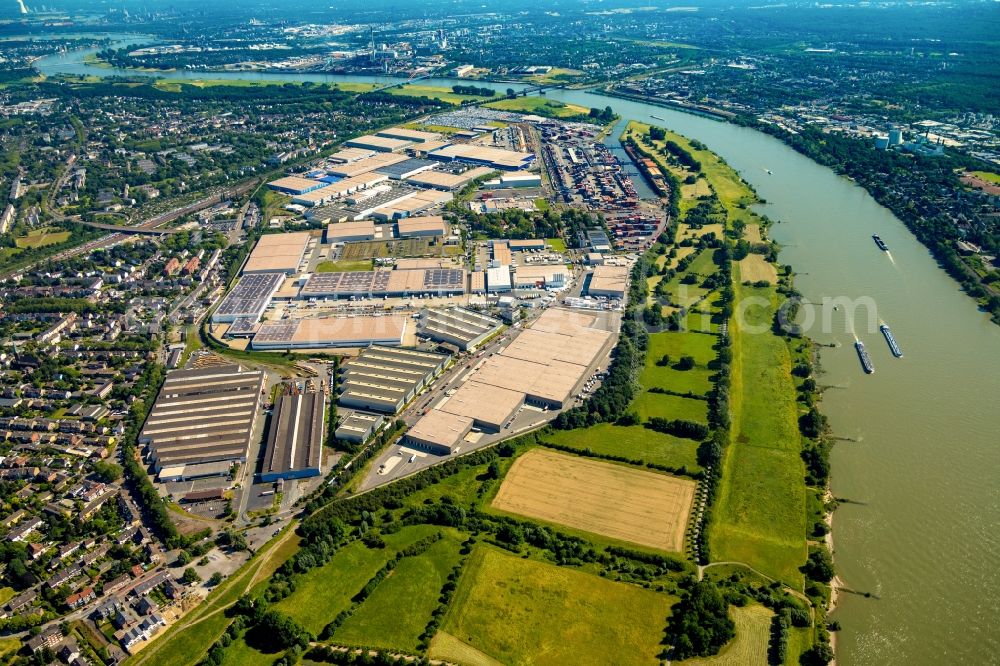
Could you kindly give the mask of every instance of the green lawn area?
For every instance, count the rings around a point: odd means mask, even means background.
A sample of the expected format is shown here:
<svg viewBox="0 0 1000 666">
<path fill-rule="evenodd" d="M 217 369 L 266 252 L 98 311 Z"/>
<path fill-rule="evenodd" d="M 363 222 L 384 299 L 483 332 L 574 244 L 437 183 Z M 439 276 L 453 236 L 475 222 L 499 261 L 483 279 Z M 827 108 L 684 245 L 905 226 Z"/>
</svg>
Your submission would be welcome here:
<svg viewBox="0 0 1000 666">
<path fill-rule="evenodd" d="M 684 466 L 690 471 L 700 471 L 697 461 L 697 453 L 698 442 L 650 430 L 640 425 L 632 426 L 619 426 L 606 423 L 602 423 L 584 429 L 570 430 L 557 430 L 543 435 L 540 440 L 584 451 L 588 449 L 598 454 L 623 456 L 628 458 L 677 468 Z"/>
<path fill-rule="evenodd" d="M 405 528 L 396 533 L 383 537 L 388 547 L 381 549 L 370 549 L 359 541 L 352 542 L 337 552 L 326 565 L 312 569 L 296 580 L 296 591 L 276 604 L 275 608 L 293 618 L 314 635 L 318 635 L 327 624 L 335 618 L 338 613 L 350 607 L 352 598 L 397 551 L 438 530 L 435 526 L 422 525 Z"/>
<path fill-rule="evenodd" d="M 554 252 L 561 253 L 566 252 L 567 248 L 565 240 L 561 238 L 547 238 L 546 243 Z"/>
<path fill-rule="evenodd" d="M 5 604 L 11 599 L 17 595 L 17 591 L 12 588 L 8 587 L 0 588 L 0 604 Z"/>
<path fill-rule="evenodd" d="M 338 630 L 333 637 L 333 642 L 394 649 L 417 654 L 419 639 L 438 604 L 441 589 L 453 568 L 458 564 L 462 537 L 457 531 L 451 531 L 421 555 L 403 559 L 389 576 L 381 582 L 372 594 Z"/>
<path fill-rule="evenodd" d="M 767 654 L 770 637 L 770 625 L 773 612 L 758 603 L 742 607 L 730 606 L 729 614 L 736 626 L 736 636 L 716 655 L 706 658 L 694 658 L 679 662 L 686 666 L 765 666 L 769 663 Z"/>
<path fill-rule="evenodd" d="M 995 173 L 986 171 L 971 171 L 970 174 L 990 183 L 1000 185 L 1000 174 Z"/>
<path fill-rule="evenodd" d="M 21 647 L 21 642 L 18 638 L 6 637 L 4 638 L 0 638 L 0 658 L 5 664 Z"/>
<path fill-rule="evenodd" d="M 64 242 L 70 238 L 71 232 L 59 229 L 58 227 L 44 227 L 30 232 L 26 235 L 15 239 L 15 243 L 18 248 L 37 248 Z"/>
<path fill-rule="evenodd" d="M 225 650 L 221 666 L 267 666 L 275 661 L 280 657 L 282 653 L 266 654 L 247 644 L 242 636 L 238 639 L 233 641 Z"/>
<path fill-rule="evenodd" d="M 540 115 L 558 118 L 570 117 L 589 114 L 589 109 L 579 106 L 548 99 L 544 97 L 534 96 L 530 97 L 521 97 L 499 100 L 485 105 L 486 107 L 508 111 Z"/>
<path fill-rule="evenodd" d="M 769 332 L 777 300 L 774 288 L 760 289 L 742 286 L 734 275 L 737 302 L 752 296 L 763 297 L 771 304 L 767 307 L 752 307 L 747 310 L 745 325 L 763 326 L 764 333 L 743 331 L 737 317 L 732 322 L 733 355 L 731 392 L 731 441 L 724 458 L 721 482 L 709 534 L 713 560 L 743 562 L 798 589 L 802 587 L 802 575 L 797 569 L 806 559 L 806 498 L 794 386 L 790 373 L 790 355 L 785 341 Z"/>
<path fill-rule="evenodd" d="M 324 261 L 319 263 L 316 268 L 316 273 L 350 271 L 373 271 L 373 262 L 369 259 L 361 260 Z"/>
<path fill-rule="evenodd" d="M 705 394 L 711 389 L 711 376 L 715 373 L 706 366 L 716 358 L 717 352 L 713 347 L 719 341 L 715 336 L 689 331 L 665 332 L 650 334 L 644 369 L 640 376 L 640 384 L 645 388 L 660 387 L 680 392 L 691 392 Z M 678 370 L 673 367 L 683 356 L 691 356 L 697 365 L 690 370 Z M 656 364 L 665 356 L 669 356 L 669 365 L 661 366 Z"/>
<path fill-rule="evenodd" d="M 632 406 L 643 421 L 653 417 L 660 417 L 670 419 L 681 419 L 703 423 L 707 423 L 708 401 L 668 394 L 654 393 L 643 390 L 634 399 Z"/>
<path fill-rule="evenodd" d="M 488 465 L 464 467 L 458 473 L 451 475 L 408 496 L 404 501 L 407 506 L 421 506 L 428 500 L 435 502 L 440 501 L 442 497 L 448 496 L 459 506 L 467 506 L 477 499 L 478 490 L 481 484 L 477 477 L 486 471 Z"/>
<path fill-rule="evenodd" d="M 706 249 L 699 252 L 691 262 L 686 271 L 688 273 L 696 273 L 705 277 L 713 274 L 718 271 L 718 266 L 714 260 L 714 250 L 710 249 Z"/>
<path fill-rule="evenodd" d="M 442 627 L 443 631 L 503 664 L 656 664 L 670 607 L 676 601 L 672 597 L 627 584 L 614 582 L 586 573 L 538 561 L 518 558 L 487 546 L 479 546 L 471 554 Z M 435 642 L 428 656 L 443 659 L 455 658 L 444 644 Z"/>
</svg>

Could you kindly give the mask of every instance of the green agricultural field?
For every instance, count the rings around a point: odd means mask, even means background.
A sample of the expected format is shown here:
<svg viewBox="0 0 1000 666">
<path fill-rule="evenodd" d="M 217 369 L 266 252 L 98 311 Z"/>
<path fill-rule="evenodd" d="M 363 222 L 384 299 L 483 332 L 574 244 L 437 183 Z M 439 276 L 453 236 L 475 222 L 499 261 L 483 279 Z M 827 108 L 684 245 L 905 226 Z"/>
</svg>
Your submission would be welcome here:
<svg viewBox="0 0 1000 666">
<path fill-rule="evenodd" d="M 60 229 L 56 227 L 45 227 L 31 231 L 26 235 L 15 239 L 15 243 L 18 248 L 37 248 L 64 242 L 70 238 L 71 232 Z"/>
<path fill-rule="evenodd" d="M 589 114 L 589 109 L 579 106 L 539 97 L 519 97 L 512 99 L 504 99 L 484 105 L 487 107 L 507 111 L 541 115 L 558 118 L 572 117 Z"/>
<path fill-rule="evenodd" d="M 645 387 L 659 386 L 676 390 L 682 390 L 667 382 L 678 375 L 687 375 L 700 372 L 706 376 L 712 373 L 706 367 L 717 358 L 717 351 L 713 348 L 719 342 L 716 336 L 692 332 L 662 332 L 650 334 L 645 367 L 640 377 L 640 383 Z M 691 356 L 695 361 L 696 367 L 688 371 L 674 370 L 672 366 L 683 356 Z M 661 366 L 656 364 L 665 356 L 669 356 L 669 365 Z"/>
<path fill-rule="evenodd" d="M 590 450 L 597 454 L 621 456 L 647 463 L 652 463 L 677 468 L 683 466 L 693 473 L 702 470 L 697 464 L 697 451 L 698 443 L 693 440 L 681 438 L 647 429 L 642 426 L 619 426 L 606 423 L 602 423 L 584 429 L 570 430 L 559 430 L 544 434 L 540 439 L 544 442 L 550 442 L 557 445 L 571 447 L 580 451 Z"/>
<path fill-rule="evenodd" d="M 479 546 L 471 554 L 442 627 L 447 634 L 498 661 L 507 664 L 547 664 L 584 663 L 580 657 L 586 655 L 586 664 L 656 664 L 666 623 L 674 598 L 629 584 L 613 582 L 590 574 L 538 561 L 522 559 L 488 546 Z M 445 659 L 453 657 L 446 648 L 455 641 L 432 644 L 429 657 Z"/>
<path fill-rule="evenodd" d="M 397 551 L 438 530 L 430 524 L 405 528 L 396 533 L 383 537 L 388 547 L 381 549 L 371 549 L 359 541 L 352 542 L 336 553 L 324 566 L 311 569 L 296 582 L 296 591 L 276 604 L 275 608 L 293 618 L 315 636 L 342 611 L 350 607 L 352 598 Z"/>
<path fill-rule="evenodd" d="M 333 637 L 333 642 L 394 649 L 416 654 L 419 650 L 419 639 L 439 602 L 440 592 L 449 575 L 460 559 L 461 535 L 453 530 L 420 555 L 403 559 L 388 578 L 382 581 L 372 594 L 338 630 Z"/>
<path fill-rule="evenodd" d="M 373 270 L 373 263 L 371 259 L 362 259 L 362 260 L 322 261 L 316 267 L 316 273 L 330 272 L 353 271 L 369 271 Z"/>
<path fill-rule="evenodd" d="M 794 386 L 790 373 L 790 358 L 786 342 L 769 331 L 777 300 L 774 288 L 757 289 L 743 286 L 735 279 L 737 302 L 752 296 L 767 298 L 771 306 L 749 308 L 743 326 L 735 317 L 731 327 L 733 346 L 731 397 L 731 441 L 724 458 L 721 482 L 709 534 L 713 560 L 743 562 L 800 590 L 803 578 L 797 568 L 806 560 L 806 498 Z M 764 333 L 752 333 L 742 329 L 747 325 L 762 326 Z"/>
<path fill-rule="evenodd" d="M 438 87 L 415 84 L 405 84 L 405 85 L 387 89 L 386 92 L 393 95 L 403 96 L 420 97 L 430 99 L 435 99 L 452 104 L 460 104 L 467 101 L 472 101 L 488 99 L 487 97 L 454 93 L 451 88 L 445 87 Z"/>
<path fill-rule="evenodd" d="M 742 607 L 730 606 L 729 614 L 736 626 L 736 636 L 716 655 L 706 658 L 693 658 L 680 662 L 685 666 L 766 666 L 768 662 L 768 649 L 770 638 L 770 625 L 773 612 L 758 603 Z"/>
<path fill-rule="evenodd" d="M 654 393 L 644 389 L 634 399 L 632 406 L 643 421 L 653 417 L 660 417 L 670 419 L 679 419 L 707 423 L 708 401 L 668 394 Z"/>
</svg>

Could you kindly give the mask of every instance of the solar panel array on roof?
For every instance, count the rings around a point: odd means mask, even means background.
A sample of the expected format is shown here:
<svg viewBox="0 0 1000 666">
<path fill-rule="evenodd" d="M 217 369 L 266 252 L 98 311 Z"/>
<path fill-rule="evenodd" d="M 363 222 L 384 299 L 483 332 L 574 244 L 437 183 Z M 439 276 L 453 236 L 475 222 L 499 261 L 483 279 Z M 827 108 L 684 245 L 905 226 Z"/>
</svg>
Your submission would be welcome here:
<svg viewBox="0 0 1000 666">
<path fill-rule="evenodd" d="M 412 158 L 404 161 L 380 167 L 376 171 L 386 175 L 395 180 L 404 179 L 408 177 L 433 168 L 438 165 L 438 162 L 430 160 L 416 158 Z"/>
<path fill-rule="evenodd" d="M 237 319 L 248 318 L 256 322 L 267 307 L 271 299 L 284 280 L 286 274 L 279 272 L 267 272 L 246 274 L 242 276 L 232 290 L 228 293 L 212 316 L 212 320 L 217 323 L 232 322 Z"/>
<path fill-rule="evenodd" d="M 300 292 L 300 298 L 329 297 L 401 295 L 423 293 L 465 293 L 465 271 L 461 269 L 404 269 L 394 271 L 386 270 L 319 273 L 311 276 Z"/>
<path fill-rule="evenodd" d="M 226 332 L 226 336 L 233 337 L 243 337 L 252 335 L 256 331 L 258 323 L 256 318 L 246 317 L 240 317 L 235 319 Z"/>
</svg>

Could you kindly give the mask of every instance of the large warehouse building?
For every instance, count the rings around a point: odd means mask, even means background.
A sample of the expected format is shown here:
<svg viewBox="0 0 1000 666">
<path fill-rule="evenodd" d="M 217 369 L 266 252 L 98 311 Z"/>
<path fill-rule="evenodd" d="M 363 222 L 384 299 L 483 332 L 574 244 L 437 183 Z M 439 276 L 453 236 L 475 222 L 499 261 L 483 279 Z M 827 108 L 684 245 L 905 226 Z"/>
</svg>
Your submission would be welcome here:
<svg viewBox="0 0 1000 666">
<path fill-rule="evenodd" d="M 417 143 L 424 143 L 430 141 L 436 141 L 441 139 L 442 135 L 438 133 L 398 127 L 387 128 L 376 132 L 376 136 L 402 140 Z"/>
<path fill-rule="evenodd" d="M 443 371 L 450 357 L 446 355 L 407 349 L 395 349 L 374 345 L 362 351 L 358 357 L 343 367 L 341 391 L 338 403 L 343 406 L 390 414 L 396 414 L 426 386 Z"/>
<path fill-rule="evenodd" d="M 458 447 L 468 433 L 467 426 L 491 432 L 502 431 L 507 428 L 525 403 L 548 409 L 560 409 L 569 405 L 572 397 L 611 347 L 613 333 L 596 327 L 598 316 L 559 308 L 551 308 L 541 315 L 530 328 L 517 335 L 506 348 L 482 361 L 454 394 L 436 405 L 416 422 L 406 436 L 406 442 L 446 456 Z"/>
<path fill-rule="evenodd" d="M 233 288 L 224 298 L 212 316 L 212 322 L 217 323 L 231 323 L 238 319 L 246 319 L 257 322 L 275 294 L 287 276 L 281 272 L 247 274 L 242 276 Z"/>
<path fill-rule="evenodd" d="M 411 140 L 400 139 L 374 135 L 364 135 L 345 141 L 346 146 L 388 153 L 399 152 L 413 144 Z"/>
<path fill-rule="evenodd" d="M 593 270 L 588 287 L 588 294 L 592 296 L 603 296 L 609 298 L 623 299 L 628 289 L 629 266 L 597 265 Z"/>
<path fill-rule="evenodd" d="M 442 216 L 420 216 L 400 219 L 397 223 L 397 234 L 399 238 L 422 237 L 431 237 L 444 236 L 448 234 L 448 225 Z"/>
<path fill-rule="evenodd" d="M 467 417 L 436 410 L 431 410 L 416 423 L 405 433 L 404 442 L 409 446 L 424 450 L 437 455 L 448 455 L 459 452 L 462 443 L 473 427 L 473 420 Z"/>
<path fill-rule="evenodd" d="M 349 241 L 363 241 L 374 240 L 376 231 L 374 223 L 370 220 L 363 220 L 338 223 L 328 225 L 325 232 L 325 243 L 341 243 Z"/>
<path fill-rule="evenodd" d="M 232 463 L 245 463 L 254 423 L 259 408 L 264 377 L 261 371 L 244 372 L 239 365 L 225 365 L 189 370 L 172 371 L 168 374 L 138 439 L 139 443 L 145 446 L 148 458 L 163 476 L 175 479 L 227 474 Z"/>
<path fill-rule="evenodd" d="M 491 174 L 494 170 L 487 167 L 475 167 L 459 173 L 433 170 L 423 171 L 406 179 L 410 183 L 441 190 L 457 190 L 476 179 Z"/>
<path fill-rule="evenodd" d="M 504 149 L 470 144 L 452 144 L 428 153 L 428 158 L 446 162 L 455 161 L 460 161 L 505 171 L 521 171 L 527 169 L 535 159 L 534 153 L 512 151 Z"/>
<path fill-rule="evenodd" d="M 337 272 L 312 274 L 300 291 L 300 298 L 306 299 L 317 298 L 333 298 L 397 296 L 406 296 L 422 294 L 447 295 L 459 295 L 465 293 L 466 281 L 464 269 L 403 269 L 389 270 Z"/>
<path fill-rule="evenodd" d="M 287 176 L 268 183 L 268 187 L 273 190 L 292 195 L 298 195 L 324 187 L 327 184 L 319 180 L 294 176 Z"/>
<path fill-rule="evenodd" d="M 265 322 L 260 325 L 251 341 L 251 348 L 257 350 L 313 349 L 347 347 L 360 347 L 376 344 L 399 346 L 403 344 L 403 339 L 409 325 L 409 319 L 403 315 L 336 317 L 321 318 L 291 319 Z"/>
<path fill-rule="evenodd" d="M 432 310 L 425 312 L 418 327 L 421 334 L 437 342 L 442 342 L 454 345 L 461 351 L 473 351 L 485 340 L 500 329 L 502 322 L 479 312 L 459 307 L 444 310 Z"/>
<path fill-rule="evenodd" d="M 325 393 L 311 392 L 295 395 L 280 395 L 275 404 L 272 422 L 267 436 L 263 467 L 261 473 L 261 482 L 272 482 L 281 479 L 293 479 L 318 476 L 321 472 L 325 401 Z"/>
<path fill-rule="evenodd" d="M 269 234 L 261 236 L 247 260 L 242 272 L 245 274 L 271 272 L 281 272 L 290 275 L 298 272 L 311 239 L 311 234 L 307 232 L 295 232 L 293 233 Z"/>
</svg>

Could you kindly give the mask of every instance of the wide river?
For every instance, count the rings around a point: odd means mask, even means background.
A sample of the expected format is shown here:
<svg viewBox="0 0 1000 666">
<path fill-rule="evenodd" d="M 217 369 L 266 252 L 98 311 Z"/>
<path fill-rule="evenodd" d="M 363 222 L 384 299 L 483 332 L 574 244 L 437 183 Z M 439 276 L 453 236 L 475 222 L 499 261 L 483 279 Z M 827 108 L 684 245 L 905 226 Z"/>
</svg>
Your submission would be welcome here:
<svg viewBox="0 0 1000 666">
<path fill-rule="evenodd" d="M 624 118 L 660 124 L 702 142 L 726 159 L 768 203 L 760 209 L 777 222 L 770 235 L 782 245 L 781 260 L 798 270 L 797 286 L 811 304 L 835 297 L 874 305 L 874 314 L 841 305 L 825 322 L 821 308 L 806 306 L 817 321 L 807 332 L 818 342 L 839 345 L 822 351 L 824 397 L 822 407 L 836 435 L 850 439 L 837 444 L 833 454 L 833 492 L 848 501 L 835 512 L 835 561 L 844 586 L 873 596 L 842 593 L 835 615 L 843 627 L 836 640 L 840 664 L 996 664 L 1000 644 L 1000 331 L 941 269 L 899 220 L 860 188 L 761 132 L 677 111 L 580 91 L 552 90 L 547 97 L 588 107 L 611 106 Z M 36 66 L 46 74 L 137 75 L 83 64 L 84 50 L 41 59 Z M 231 78 L 328 81 L 389 81 L 383 78 L 251 73 L 203 74 L 167 73 L 168 78 Z M 877 329 L 879 318 L 890 324 L 905 357 L 894 359 Z M 855 332 L 870 352 L 877 372 L 863 375 L 853 345 Z M 872 242 L 871 233 L 879 233 L 892 251 L 884 254 Z M 450 86 L 458 81 L 436 78 L 426 83 Z"/>
</svg>

